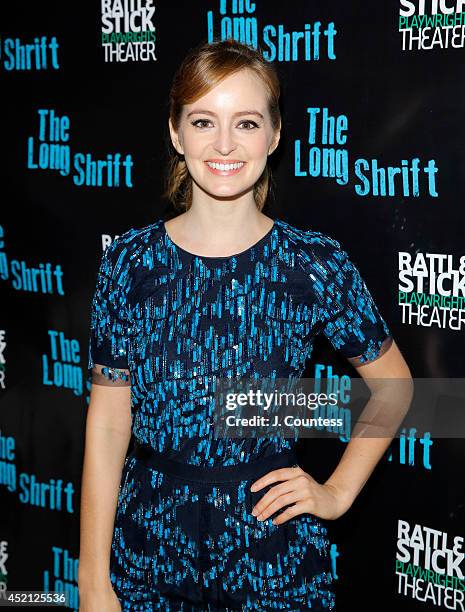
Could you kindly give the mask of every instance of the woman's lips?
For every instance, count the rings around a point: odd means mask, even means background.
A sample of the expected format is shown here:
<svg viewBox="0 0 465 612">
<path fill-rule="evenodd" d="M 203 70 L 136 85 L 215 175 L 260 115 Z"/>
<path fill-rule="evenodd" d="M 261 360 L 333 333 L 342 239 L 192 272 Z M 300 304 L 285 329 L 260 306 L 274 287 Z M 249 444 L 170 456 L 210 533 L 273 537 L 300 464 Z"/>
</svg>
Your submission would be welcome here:
<svg viewBox="0 0 465 612">
<path fill-rule="evenodd" d="M 222 176 L 227 176 L 231 175 L 236 174 L 245 166 L 245 161 L 242 165 L 235 169 L 227 170 L 220 170 L 212 167 L 206 162 L 204 162 L 207 168 L 214 174 Z"/>
</svg>

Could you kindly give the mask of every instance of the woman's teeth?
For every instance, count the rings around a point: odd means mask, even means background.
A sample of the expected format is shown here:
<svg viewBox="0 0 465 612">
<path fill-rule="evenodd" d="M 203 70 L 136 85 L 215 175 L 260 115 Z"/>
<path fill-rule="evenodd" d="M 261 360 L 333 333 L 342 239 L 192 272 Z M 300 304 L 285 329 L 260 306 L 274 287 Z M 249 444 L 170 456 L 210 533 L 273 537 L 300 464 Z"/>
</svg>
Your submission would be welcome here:
<svg viewBox="0 0 465 612">
<path fill-rule="evenodd" d="M 207 162 L 208 165 L 212 168 L 222 171 L 229 171 L 237 169 L 243 166 L 245 162 L 241 162 L 230 164 L 223 164 L 211 162 Z"/>
</svg>

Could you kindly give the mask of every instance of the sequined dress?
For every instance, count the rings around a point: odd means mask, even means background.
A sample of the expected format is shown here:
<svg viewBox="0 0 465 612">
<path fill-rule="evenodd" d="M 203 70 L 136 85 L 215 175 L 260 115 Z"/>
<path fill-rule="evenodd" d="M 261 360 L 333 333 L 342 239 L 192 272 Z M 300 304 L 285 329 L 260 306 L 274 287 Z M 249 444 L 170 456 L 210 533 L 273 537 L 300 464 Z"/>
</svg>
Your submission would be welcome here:
<svg viewBox="0 0 465 612">
<path fill-rule="evenodd" d="M 237 439 L 215 439 L 212 433 L 214 406 L 210 383 L 216 377 L 301 378 L 317 334 L 324 334 L 334 348 L 356 366 L 378 359 L 392 344 L 392 336 L 356 266 L 337 240 L 321 232 L 297 228 L 278 218 L 271 229 L 249 249 L 229 257 L 207 257 L 192 254 L 173 243 L 161 218 L 146 227 L 128 230 L 112 242 L 102 256 L 92 303 L 88 363 L 93 383 L 114 387 L 131 385 L 132 434 L 135 440 L 175 461 L 201 468 L 238 465 L 291 449 L 296 441 L 279 436 Z M 125 462 L 118 499 L 111 553 L 111 580 L 124 610 L 335 610 L 335 601 L 329 556 L 329 542 L 324 521 L 306 512 L 279 526 L 268 520 L 259 522 L 249 512 L 268 487 L 251 497 L 249 480 L 241 480 L 227 487 L 183 481 L 143 465 L 130 455 Z"/>
</svg>

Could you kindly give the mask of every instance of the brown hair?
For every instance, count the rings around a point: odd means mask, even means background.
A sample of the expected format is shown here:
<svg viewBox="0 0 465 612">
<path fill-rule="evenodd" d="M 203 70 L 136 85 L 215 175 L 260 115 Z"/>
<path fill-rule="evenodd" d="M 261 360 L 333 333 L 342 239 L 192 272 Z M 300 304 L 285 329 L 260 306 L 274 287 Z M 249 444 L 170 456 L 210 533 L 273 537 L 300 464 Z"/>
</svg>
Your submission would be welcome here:
<svg viewBox="0 0 465 612">
<path fill-rule="evenodd" d="M 233 39 L 227 39 L 202 44 L 192 49 L 185 58 L 175 74 L 169 94 L 169 114 L 174 129 L 178 132 L 183 105 L 192 103 L 207 93 L 227 77 L 245 68 L 252 70 L 263 82 L 268 92 L 268 109 L 274 131 L 280 128 L 281 116 L 279 108 L 280 86 L 278 74 L 274 66 L 264 59 L 261 52 Z M 163 197 L 167 198 L 180 211 L 187 211 L 192 206 L 192 180 L 183 156 L 178 153 L 168 137 L 169 154 L 168 169 Z M 254 198 L 258 210 L 262 210 L 267 200 L 271 179 L 271 170 L 267 162 L 262 174 L 254 186 Z"/>
</svg>

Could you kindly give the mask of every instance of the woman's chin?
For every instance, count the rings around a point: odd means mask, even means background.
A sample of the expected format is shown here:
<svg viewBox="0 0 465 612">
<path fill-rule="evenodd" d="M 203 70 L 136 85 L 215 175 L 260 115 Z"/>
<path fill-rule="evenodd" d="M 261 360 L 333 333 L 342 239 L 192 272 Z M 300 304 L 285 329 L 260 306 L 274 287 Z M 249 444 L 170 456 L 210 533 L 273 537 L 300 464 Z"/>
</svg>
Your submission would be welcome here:
<svg viewBox="0 0 465 612">
<path fill-rule="evenodd" d="M 254 188 L 253 184 L 249 186 L 237 186 L 233 188 L 232 185 L 215 186 L 209 185 L 201 185 L 197 184 L 204 193 L 213 198 L 222 199 L 229 199 L 233 200 L 243 196 Z"/>
</svg>

